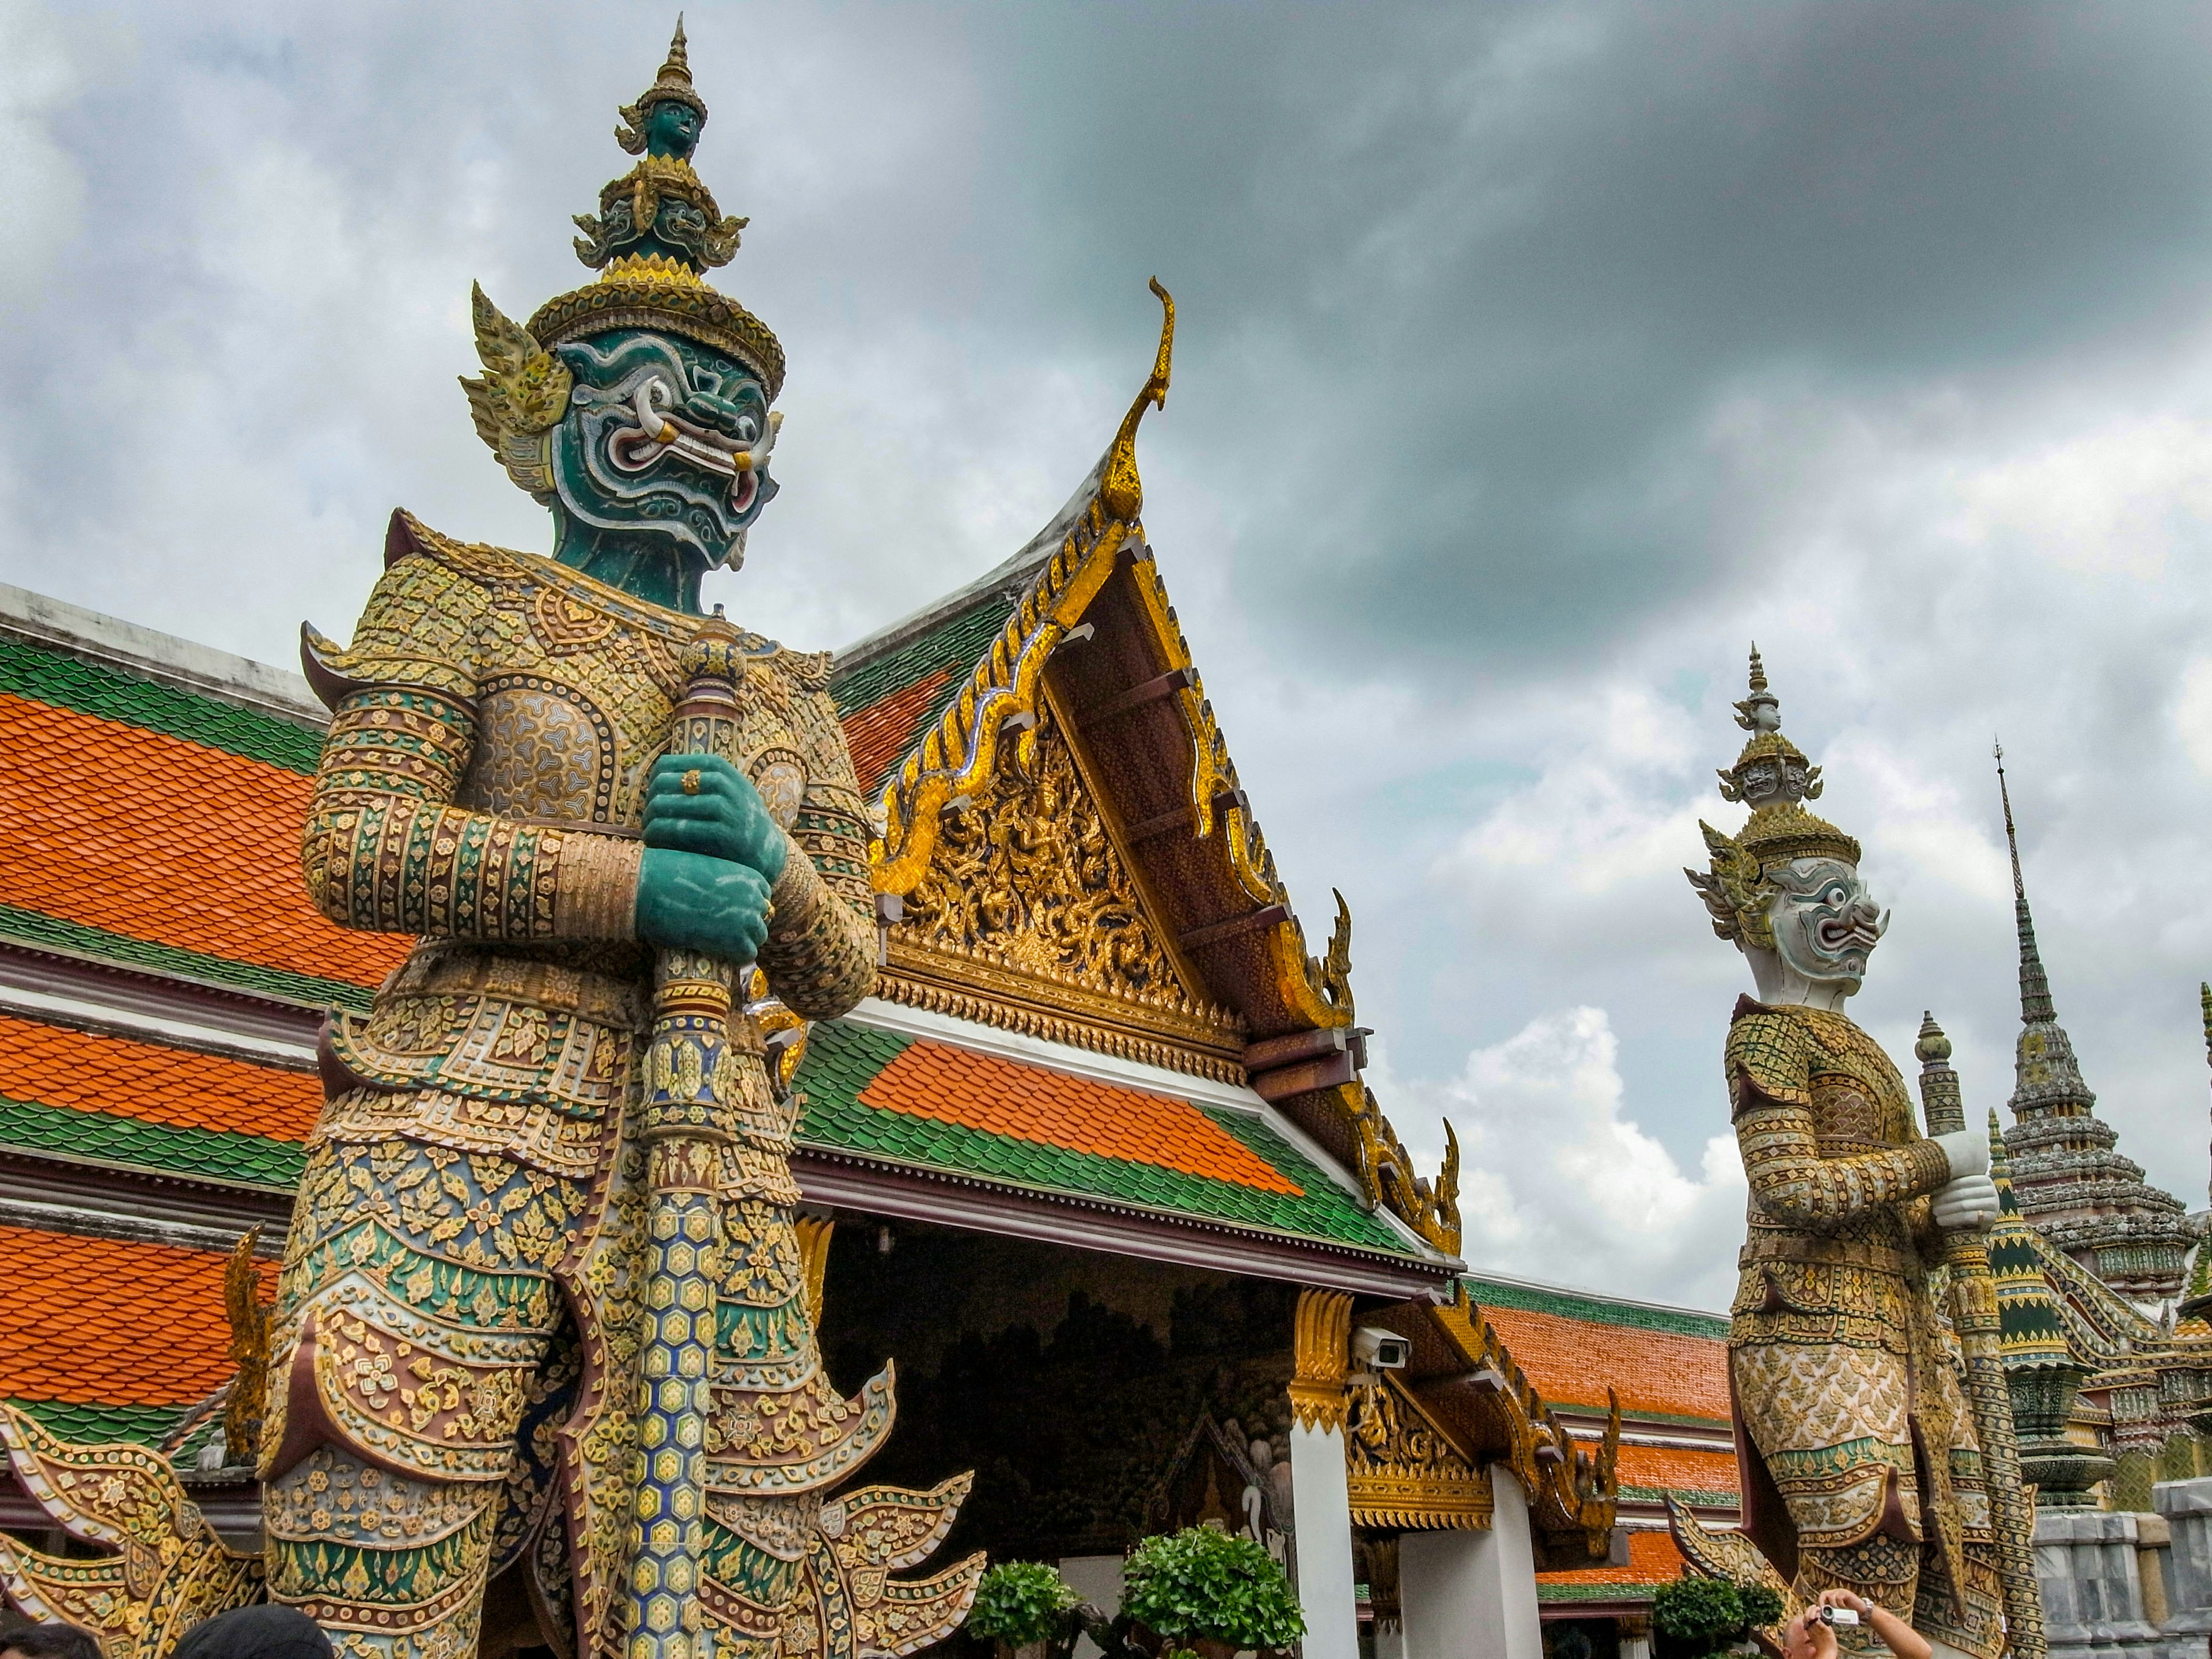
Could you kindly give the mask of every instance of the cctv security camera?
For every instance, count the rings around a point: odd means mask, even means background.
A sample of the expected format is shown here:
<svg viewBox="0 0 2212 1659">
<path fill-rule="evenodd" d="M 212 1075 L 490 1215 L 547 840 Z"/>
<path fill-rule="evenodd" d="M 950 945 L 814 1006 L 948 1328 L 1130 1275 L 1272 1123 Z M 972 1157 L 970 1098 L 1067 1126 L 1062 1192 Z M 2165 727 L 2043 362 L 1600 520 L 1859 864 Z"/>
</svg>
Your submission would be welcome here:
<svg viewBox="0 0 2212 1659">
<path fill-rule="evenodd" d="M 1353 1358 L 1363 1370 L 1392 1370 L 1405 1368 L 1410 1357 L 1410 1343 L 1408 1340 L 1388 1330 L 1374 1328 L 1360 1328 L 1353 1333 L 1351 1346 Z"/>
</svg>

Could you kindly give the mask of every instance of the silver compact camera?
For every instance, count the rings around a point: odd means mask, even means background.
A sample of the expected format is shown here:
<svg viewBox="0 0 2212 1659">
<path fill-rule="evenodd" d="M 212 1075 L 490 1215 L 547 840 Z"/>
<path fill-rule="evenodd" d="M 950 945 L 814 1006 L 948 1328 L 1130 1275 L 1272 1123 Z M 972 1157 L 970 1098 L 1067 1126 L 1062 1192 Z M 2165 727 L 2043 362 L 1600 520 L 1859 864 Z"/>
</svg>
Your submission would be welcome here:
<svg viewBox="0 0 2212 1659">
<path fill-rule="evenodd" d="M 1831 1626 L 1857 1626 L 1861 1622 L 1860 1616 L 1856 1611 L 1847 1608 L 1823 1605 L 1819 1610 L 1820 1622 Z"/>
</svg>

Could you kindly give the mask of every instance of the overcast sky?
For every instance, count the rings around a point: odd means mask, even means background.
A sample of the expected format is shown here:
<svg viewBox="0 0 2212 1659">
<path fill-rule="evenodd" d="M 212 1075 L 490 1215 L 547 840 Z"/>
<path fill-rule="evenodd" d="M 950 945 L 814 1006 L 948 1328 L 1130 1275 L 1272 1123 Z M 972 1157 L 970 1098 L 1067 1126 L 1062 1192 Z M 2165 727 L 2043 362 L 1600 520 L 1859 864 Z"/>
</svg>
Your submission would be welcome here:
<svg viewBox="0 0 2212 1659">
<path fill-rule="evenodd" d="M 1468 1254 L 1479 1266 L 1639 1295 L 1725 1305 L 1742 1206 L 1717 1058 L 1743 971 L 1679 873 L 1703 859 L 1696 820 L 1741 821 L 1711 787 L 1742 740 L 1729 717 L 1752 637 L 1765 649 L 1789 733 L 1828 770 L 1822 811 L 1856 836 L 1894 922 L 1854 1010 L 1904 1064 L 1923 1006 L 1946 1022 L 1974 1110 L 2009 1095 L 2017 1003 L 2009 891 L 1989 744 L 2006 740 L 2029 885 L 2059 1007 L 2123 1148 L 2195 1207 L 2206 1194 L 2207 1073 L 2196 1000 L 2212 942 L 2212 10 L 2154 4 L 1100 4 L 803 6 L 690 3 L 691 64 L 713 113 L 697 161 L 746 242 L 717 282 L 769 321 L 790 354 L 779 497 L 714 594 L 748 623 L 809 648 L 847 642 L 1000 561 L 1053 513 L 1101 451 L 1151 362 L 1156 272 L 1180 305 L 1173 392 L 1141 440 L 1148 530 L 1257 811 L 1317 944 L 1337 885 L 1354 907 L 1360 1018 L 1378 1029 L 1385 1109 L 1425 1152 L 1449 1112 L 1468 1145 Z M 661 60 L 672 9 L 629 4 L 0 4 L 0 579 L 288 666 L 300 619 L 348 632 L 398 502 L 449 532 L 542 551 L 548 526 L 473 437 L 462 395 L 472 279 L 516 318 L 581 281 L 567 223 L 627 161 L 609 130 Z"/>
</svg>

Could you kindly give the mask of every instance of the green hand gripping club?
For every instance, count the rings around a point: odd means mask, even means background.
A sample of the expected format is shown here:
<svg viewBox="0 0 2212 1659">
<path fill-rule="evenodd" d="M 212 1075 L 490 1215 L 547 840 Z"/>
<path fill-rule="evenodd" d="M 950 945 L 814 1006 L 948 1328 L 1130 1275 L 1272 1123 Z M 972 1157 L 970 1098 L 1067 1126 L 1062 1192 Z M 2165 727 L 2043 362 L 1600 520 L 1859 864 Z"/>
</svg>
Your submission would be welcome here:
<svg viewBox="0 0 2212 1659">
<path fill-rule="evenodd" d="M 638 1395 L 641 1469 L 631 1539 L 626 1659 L 711 1659 L 714 1643 L 703 1621 L 700 1595 L 705 1540 L 707 1426 L 711 1410 L 710 1366 L 717 1325 L 715 1265 L 722 1245 L 716 1187 L 721 1147 L 732 1140 L 733 1075 L 740 1060 L 732 1030 L 732 990 L 740 965 L 690 950 L 665 949 L 657 952 L 652 1036 L 645 1062 L 641 1128 L 648 1161 L 647 1273 Z M 745 669 L 739 634 L 718 606 L 683 652 L 688 688 L 672 723 L 670 752 L 735 757 L 741 716 L 738 696 Z"/>
</svg>

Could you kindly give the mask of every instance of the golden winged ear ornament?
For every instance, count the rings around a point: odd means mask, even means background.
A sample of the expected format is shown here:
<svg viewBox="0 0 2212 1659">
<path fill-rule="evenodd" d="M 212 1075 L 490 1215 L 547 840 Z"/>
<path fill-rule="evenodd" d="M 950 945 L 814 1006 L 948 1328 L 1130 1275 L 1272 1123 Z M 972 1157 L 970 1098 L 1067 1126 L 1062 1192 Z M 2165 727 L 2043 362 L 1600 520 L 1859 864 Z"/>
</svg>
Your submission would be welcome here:
<svg viewBox="0 0 2212 1659">
<path fill-rule="evenodd" d="M 471 296 L 477 349 L 484 371 L 479 378 L 461 377 L 477 432 L 520 488 L 538 496 L 553 491 L 550 433 L 566 411 L 573 384 L 572 373 L 524 329 L 511 320 L 475 284 Z"/>
</svg>

